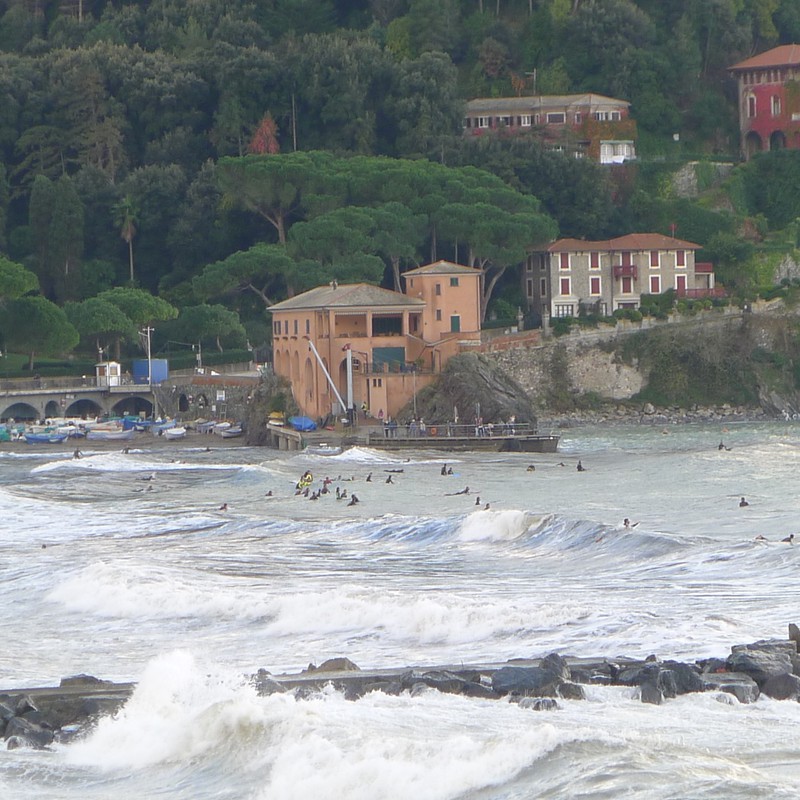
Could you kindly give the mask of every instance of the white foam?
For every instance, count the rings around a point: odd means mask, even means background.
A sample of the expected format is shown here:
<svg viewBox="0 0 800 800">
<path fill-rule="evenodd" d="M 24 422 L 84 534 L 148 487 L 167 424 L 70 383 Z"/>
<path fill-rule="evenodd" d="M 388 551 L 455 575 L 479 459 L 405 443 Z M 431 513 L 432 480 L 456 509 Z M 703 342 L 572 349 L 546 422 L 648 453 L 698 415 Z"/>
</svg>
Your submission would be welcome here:
<svg viewBox="0 0 800 800">
<path fill-rule="evenodd" d="M 535 522 L 533 517 L 526 512 L 515 510 L 507 510 L 497 511 L 480 509 L 475 511 L 467 516 L 460 525 L 457 535 L 458 539 L 465 542 L 476 541 L 512 541 L 526 534 Z"/>
</svg>

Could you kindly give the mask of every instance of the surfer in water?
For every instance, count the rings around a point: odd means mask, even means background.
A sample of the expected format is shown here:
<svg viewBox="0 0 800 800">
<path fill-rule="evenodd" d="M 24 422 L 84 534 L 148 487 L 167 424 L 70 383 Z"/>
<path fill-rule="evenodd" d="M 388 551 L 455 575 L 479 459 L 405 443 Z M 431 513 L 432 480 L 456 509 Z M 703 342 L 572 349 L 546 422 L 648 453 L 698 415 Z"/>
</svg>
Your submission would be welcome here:
<svg viewBox="0 0 800 800">
<path fill-rule="evenodd" d="M 744 496 L 742 496 L 739 503 L 739 507 L 745 507 L 749 506 L 749 502 L 747 501 L 746 500 Z"/>
<path fill-rule="evenodd" d="M 446 496 L 468 495 L 470 492 L 469 486 L 466 486 L 463 490 L 445 495 Z"/>
<path fill-rule="evenodd" d="M 790 534 L 789 536 L 782 539 L 781 542 L 786 543 L 793 544 L 794 534 Z"/>
<path fill-rule="evenodd" d="M 634 528 L 638 526 L 639 522 L 631 523 L 628 517 L 623 520 L 623 527 L 627 529 Z"/>
</svg>

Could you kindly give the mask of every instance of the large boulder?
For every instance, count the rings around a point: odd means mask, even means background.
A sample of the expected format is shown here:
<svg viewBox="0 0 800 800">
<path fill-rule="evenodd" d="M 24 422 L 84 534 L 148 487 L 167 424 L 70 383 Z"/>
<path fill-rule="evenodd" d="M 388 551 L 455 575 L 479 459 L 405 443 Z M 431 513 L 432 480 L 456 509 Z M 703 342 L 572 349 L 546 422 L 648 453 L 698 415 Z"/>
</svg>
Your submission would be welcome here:
<svg viewBox="0 0 800 800">
<path fill-rule="evenodd" d="M 477 354 L 468 353 L 451 358 L 436 383 L 419 392 L 416 403 L 417 413 L 429 423 L 443 424 L 454 419 L 454 409 L 458 409 L 459 421 L 463 423 L 472 423 L 476 413 L 476 407 L 480 405 L 480 416 L 487 422 L 507 421 L 513 414 L 518 422 L 536 425 L 536 419 L 531 402 L 520 385 L 489 360 Z M 407 412 L 402 417 L 411 416 Z"/>
<path fill-rule="evenodd" d="M 761 694 L 758 685 L 749 675 L 741 673 L 724 672 L 720 673 L 703 673 L 702 678 L 705 690 L 716 690 L 728 693 L 736 697 L 739 702 L 745 704 L 755 702 Z"/>
<path fill-rule="evenodd" d="M 752 677 L 761 687 L 768 678 L 783 674 L 792 674 L 797 655 L 795 642 L 787 640 L 764 640 L 750 644 L 734 646 L 726 664 L 728 671 L 744 673 Z"/>
</svg>

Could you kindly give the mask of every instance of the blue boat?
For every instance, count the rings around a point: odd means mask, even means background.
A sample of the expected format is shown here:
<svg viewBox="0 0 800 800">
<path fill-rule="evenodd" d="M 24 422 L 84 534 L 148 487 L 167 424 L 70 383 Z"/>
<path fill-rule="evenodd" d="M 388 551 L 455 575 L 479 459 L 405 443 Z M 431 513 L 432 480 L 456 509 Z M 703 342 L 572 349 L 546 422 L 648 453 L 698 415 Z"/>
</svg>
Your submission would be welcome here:
<svg viewBox="0 0 800 800">
<path fill-rule="evenodd" d="M 67 439 L 69 435 L 66 433 L 52 432 L 46 432 L 42 433 L 25 433 L 24 437 L 27 443 L 60 443 Z"/>
</svg>

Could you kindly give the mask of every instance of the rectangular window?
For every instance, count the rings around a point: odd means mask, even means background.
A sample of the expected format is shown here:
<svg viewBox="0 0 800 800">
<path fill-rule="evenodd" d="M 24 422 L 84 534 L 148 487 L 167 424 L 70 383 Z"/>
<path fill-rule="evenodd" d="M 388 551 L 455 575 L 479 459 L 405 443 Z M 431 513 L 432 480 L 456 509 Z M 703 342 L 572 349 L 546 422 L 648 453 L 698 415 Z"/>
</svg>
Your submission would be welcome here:
<svg viewBox="0 0 800 800">
<path fill-rule="evenodd" d="M 599 269 L 600 265 L 600 256 L 599 252 L 590 252 L 590 269 Z"/>
<path fill-rule="evenodd" d="M 771 99 L 771 106 L 772 116 L 780 116 L 781 112 L 781 99 L 778 95 L 773 95 Z"/>
<path fill-rule="evenodd" d="M 676 253 L 676 267 L 686 267 L 686 255 L 684 250 L 678 250 Z"/>
<path fill-rule="evenodd" d="M 414 284 L 414 282 L 413 278 L 408 280 L 409 288 L 413 288 Z"/>
<path fill-rule="evenodd" d="M 526 293 L 528 298 L 534 297 L 533 296 L 533 282 L 531 279 L 527 279 L 526 284 Z"/>
<path fill-rule="evenodd" d="M 293 333 L 296 337 L 298 334 L 298 320 L 295 319 L 293 322 Z"/>
<path fill-rule="evenodd" d="M 574 120 L 575 124 L 580 124 L 582 120 L 582 116 L 581 112 L 576 112 L 574 116 Z"/>
<path fill-rule="evenodd" d="M 612 111 L 610 115 L 610 119 L 613 121 L 620 121 L 621 119 L 621 113 L 618 111 Z"/>
<path fill-rule="evenodd" d="M 757 101 L 755 95 L 749 95 L 747 99 L 748 117 L 752 118 L 756 117 L 757 111 Z"/>
<path fill-rule="evenodd" d="M 632 291 L 632 278 L 628 276 L 623 276 L 621 280 L 622 293 L 626 294 L 630 294 Z"/>
<path fill-rule="evenodd" d="M 490 127 L 489 122 L 489 117 L 478 117 L 477 122 L 477 127 L 485 129 Z"/>
<path fill-rule="evenodd" d="M 660 294 L 660 276 L 650 276 L 650 294 Z"/>
<path fill-rule="evenodd" d="M 595 112 L 594 115 L 596 121 L 605 121 L 607 118 L 607 113 L 605 112 Z"/>
<path fill-rule="evenodd" d="M 452 315 L 450 318 L 450 332 L 460 332 L 460 316 L 456 315 Z"/>
<path fill-rule="evenodd" d="M 571 295 L 571 282 L 570 278 L 560 278 L 560 294 L 563 296 L 567 296 Z"/>
<path fill-rule="evenodd" d="M 631 252 L 622 252 L 621 254 L 622 262 L 622 266 L 627 267 L 631 266 Z"/>
<path fill-rule="evenodd" d="M 540 293 L 542 298 L 547 297 L 547 278 L 540 278 Z"/>
<path fill-rule="evenodd" d="M 531 127 L 531 115 L 522 115 L 520 118 L 520 123 L 522 127 Z"/>
<path fill-rule="evenodd" d="M 650 266 L 657 269 L 660 265 L 659 251 L 650 251 Z"/>
<path fill-rule="evenodd" d="M 440 309 L 437 309 L 436 312 L 436 321 L 441 321 L 442 317 L 442 313 Z"/>
<path fill-rule="evenodd" d="M 563 124 L 565 121 L 565 112 L 549 112 L 546 116 L 547 123 L 554 124 Z"/>
<path fill-rule="evenodd" d="M 565 317 L 572 316 L 574 309 L 573 305 L 569 304 L 561 304 L 555 306 L 555 315 L 558 317 Z"/>
<path fill-rule="evenodd" d="M 435 283 L 435 295 L 440 297 L 441 293 L 441 284 L 437 283 L 436 285 Z"/>
<path fill-rule="evenodd" d="M 499 117 L 499 123 L 504 126 L 511 126 L 512 124 L 512 117 L 510 116 L 503 116 Z"/>
<path fill-rule="evenodd" d="M 595 277 L 590 277 L 590 294 L 595 295 L 601 295 L 601 281 L 599 276 Z"/>
<path fill-rule="evenodd" d="M 288 335 L 289 331 L 289 324 L 288 320 L 284 320 L 284 335 Z"/>
<path fill-rule="evenodd" d="M 569 269 L 570 265 L 569 260 L 569 253 L 560 253 L 560 268 L 565 270 Z"/>
<path fill-rule="evenodd" d="M 306 318 L 305 323 L 305 331 L 306 335 L 310 335 L 310 320 Z"/>
<path fill-rule="evenodd" d="M 457 277 L 451 277 L 450 280 L 450 285 L 451 287 L 455 287 L 459 285 L 459 278 Z"/>
</svg>

